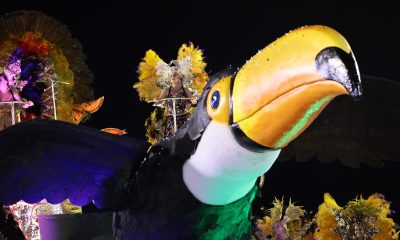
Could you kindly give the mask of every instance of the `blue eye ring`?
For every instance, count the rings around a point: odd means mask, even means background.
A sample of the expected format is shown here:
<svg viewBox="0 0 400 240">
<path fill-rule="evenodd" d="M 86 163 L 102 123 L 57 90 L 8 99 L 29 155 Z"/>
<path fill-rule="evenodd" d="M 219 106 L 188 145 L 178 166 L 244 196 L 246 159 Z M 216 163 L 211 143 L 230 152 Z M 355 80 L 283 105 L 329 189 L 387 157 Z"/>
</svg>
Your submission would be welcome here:
<svg viewBox="0 0 400 240">
<path fill-rule="evenodd" d="M 214 92 L 213 93 L 211 99 L 211 107 L 214 109 L 218 108 L 220 100 L 220 94 L 218 90 Z"/>
</svg>

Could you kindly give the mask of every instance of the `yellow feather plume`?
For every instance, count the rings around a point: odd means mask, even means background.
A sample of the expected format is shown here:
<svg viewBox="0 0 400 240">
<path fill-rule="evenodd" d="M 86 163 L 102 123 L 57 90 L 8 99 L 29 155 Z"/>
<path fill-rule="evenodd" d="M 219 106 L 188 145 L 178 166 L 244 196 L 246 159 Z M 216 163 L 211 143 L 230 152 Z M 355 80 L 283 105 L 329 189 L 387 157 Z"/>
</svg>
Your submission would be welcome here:
<svg viewBox="0 0 400 240">
<path fill-rule="evenodd" d="M 192 62 L 192 70 L 193 74 L 198 74 L 203 72 L 206 65 L 203 58 L 203 52 L 199 49 L 194 47 L 193 43 L 188 44 L 190 45 L 183 44 L 178 51 L 178 57 L 177 59 L 179 60 L 185 57 L 190 57 Z"/>
<path fill-rule="evenodd" d="M 318 211 L 316 215 L 318 229 L 315 233 L 315 237 L 318 239 L 335 240 L 339 240 L 340 238 L 339 234 L 336 233 L 331 230 L 332 229 L 338 226 L 334 215 L 332 209 L 340 209 L 336 202 L 333 198 L 329 193 L 325 193 L 324 196 L 324 203 L 320 205 Z"/>
<path fill-rule="evenodd" d="M 141 100 L 149 102 L 153 100 L 154 98 L 158 98 L 162 90 L 157 86 L 156 82 L 157 78 L 156 73 L 156 66 L 159 61 L 164 61 L 152 50 L 148 50 L 145 55 L 145 56 L 140 63 L 137 71 L 139 75 L 139 81 L 133 85 L 133 88 L 137 89 Z"/>
<path fill-rule="evenodd" d="M 203 89 L 206 84 L 207 79 L 208 81 L 208 76 L 206 72 L 204 70 L 206 66 L 206 63 L 204 62 L 203 53 L 201 49 L 195 48 L 193 43 L 189 43 L 189 45 L 185 44 L 182 44 L 182 45 L 178 51 L 178 57 L 177 59 L 179 60 L 186 57 L 190 57 L 192 64 L 191 69 L 194 76 L 194 77 L 190 86 L 191 90 L 195 92 L 195 95 L 201 95 Z"/>
<path fill-rule="evenodd" d="M 140 62 L 138 70 L 139 76 L 139 80 L 145 80 L 152 77 L 155 77 L 156 73 L 155 74 L 156 70 L 155 68 L 158 62 L 163 60 L 151 49 L 146 52 L 145 57 L 144 57 L 142 62 Z"/>
<path fill-rule="evenodd" d="M 332 196 L 328 193 L 325 193 L 324 196 L 324 204 L 327 204 L 325 205 L 331 208 L 338 209 L 341 207 L 336 203 L 336 202 Z"/>
<path fill-rule="evenodd" d="M 166 117 L 168 113 L 166 108 L 162 109 L 163 108 L 156 108 L 151 114 L 149 118 L 147 118 L 145 122 L 146 132 L 146 137 L 149 143 L 154 144 L 162 138 L 165 130 L 165 125 Z"/>
<path fill-rule="evenodd" d="M 371 207 L 377 210 L 377 219 L 374 225 L 379 229 L 378 233 L 371 238 L 374 240 L 385 240 L 398 239 L 398 235 L 395 230 L 395 224 L 393 220 L 393 219 L 388 217 L 391 211 L 389 202 L 385 200 L 383 196 L 379 194 L 376 193 L 372 195 L 366 200 L 365 199 L 363 204 Z"/>
<path fill-rule="evenodd" d="M 289 204 L 285 211 L 285 215 L 289 217 L 292 220 L 300 219 L 305 213 L 305 211 L 302 206 L 297 206 L 292 203 L 290 199 Z"/>
<path fill-rule="evenodd" d="M 273 222 L 277 222 L 278 221 L 282 218 L 283 210 L 283 197 L 281 201 L 276 198 L 275 198 L 273 202 L 273 207 L 269 209 L 270 215 Z"/>
</svg>

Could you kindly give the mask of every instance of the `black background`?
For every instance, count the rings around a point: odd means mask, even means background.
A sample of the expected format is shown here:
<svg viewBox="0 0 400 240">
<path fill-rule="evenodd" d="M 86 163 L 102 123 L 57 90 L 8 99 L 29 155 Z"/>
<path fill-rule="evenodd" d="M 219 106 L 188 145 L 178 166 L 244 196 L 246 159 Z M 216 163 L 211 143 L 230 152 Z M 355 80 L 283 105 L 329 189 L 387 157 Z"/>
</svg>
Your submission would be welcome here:
<svg viewBox="0 0 400 240">
<path fill-rule="evenodd" d="M 206 70 L 210 74 L 219 71 L 229 65 L 240 66 L 260 49 L 287 32 L 301 26 L 319 24 L 330 26 L 344 35 L 350 43 L 357 59 L 361 73 L 399 81 L 399 40 L 396 36 L 400 17 L 393 11 L 381 9 L 354 9 L 322 7 L 318 9 L 302 8 L 278 8 L 270 6 L 267 1 L 238 5 L 231 2 L 222 7 L 202 2 L 166 3 L 147 2 L 125 3 L 110 0 L 106 3 L 60 2 L 47 3 L 40 1 L 33 3 L 25 3 L 21 1 L 2 3 L 0 14 L 17 10 L 39 10 L 67 25 L 72 35 L 80 41 L 87 56 L 87 62 L 95 77 L 94 89 L 96 97 L 105 96 L 104 106 L 85 124 L 96 128 L 115 127 L 127 130 L 129 136 L 144 139 L 145 129 L 143 125 L 152 108 L 149 104 L 139 101 L 138 95 L 132 87 L 137 78 L 136 68 L 146 51 L 151 48 L 166 62 L 176 58 L 178 48 L 184 43 L 191 41 L 203 49 L 207 64 Z M 361 193 L 365 198 L 375 192 L 383 193 L 392 203 L 393 210 L 400 210 L 400 200 L 399 163 L 386 163 L 385 167 L 377 169 L 364 166 L 358 169 L 347 168 L 338 163 L 323 165 L 313 160 L 306 163 L 291 161 L 287 163 L 276 163 L 267 174 L 263 192 L 263 199 L 256 199 L 256 209 L 261 205 L 268 207 L 275 196 L 279 198 L 283 195 L 314 211 L 323 200 L 323 193 L 330 192 L 341 206 Z M 399 222 L 399 213 L 392 216 Z"/>
</svg>

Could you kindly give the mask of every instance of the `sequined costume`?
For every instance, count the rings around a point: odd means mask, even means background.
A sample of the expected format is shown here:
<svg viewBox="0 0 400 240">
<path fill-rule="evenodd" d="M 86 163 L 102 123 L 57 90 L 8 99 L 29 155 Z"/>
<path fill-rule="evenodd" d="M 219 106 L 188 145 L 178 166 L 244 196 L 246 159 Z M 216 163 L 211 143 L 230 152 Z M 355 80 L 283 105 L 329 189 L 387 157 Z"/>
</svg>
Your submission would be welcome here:
<svg viewBox="0 0 400 240">
<path fill-rule="evenodd" d="M 188 119 L 191 113 L 187 110 L 190 106 L 190 101 L 189 99 L 187 100 L 176 100 L 175 108 L 176 116 L 176 127 L 178 128 L 185 123 Z M 167 137 L 173 134 L 174 134 L 174 128 L 173 107 L 173 101 L 168 99 L 166 104 L 168 113 L 166 120 L 164 132 L 164 137 Z M 174 95 L 171 90 L 172 87 L 169 87 L 169 91 L 167 97 L 168 98 L 186 98 L 188 97 L 186 92 L 182 86 L 180 90 L 180 91 Z"/>
</svg>

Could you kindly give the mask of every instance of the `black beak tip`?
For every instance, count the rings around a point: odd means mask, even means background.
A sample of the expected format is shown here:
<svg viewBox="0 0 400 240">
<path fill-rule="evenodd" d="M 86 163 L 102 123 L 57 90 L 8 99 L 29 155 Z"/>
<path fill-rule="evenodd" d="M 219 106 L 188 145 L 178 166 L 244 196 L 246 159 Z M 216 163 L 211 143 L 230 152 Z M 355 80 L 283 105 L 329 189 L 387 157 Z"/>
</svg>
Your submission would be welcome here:
<svg viewBox="0 0 400 240">
<path fill-rule="evenodd" d="M 319 52 L 315 60 L 316 67 L 320 75 L 326 79 L 332 80 L 337 82 L 343 85 L 351 96 L 356 99 L 362 95 L 362 91 L 360 77 L 357 68 L 357 63 L 352 53 L 353 52 L 347 53 L 341 49 L 336 47 L 328 47 Z"/>
</svg>

